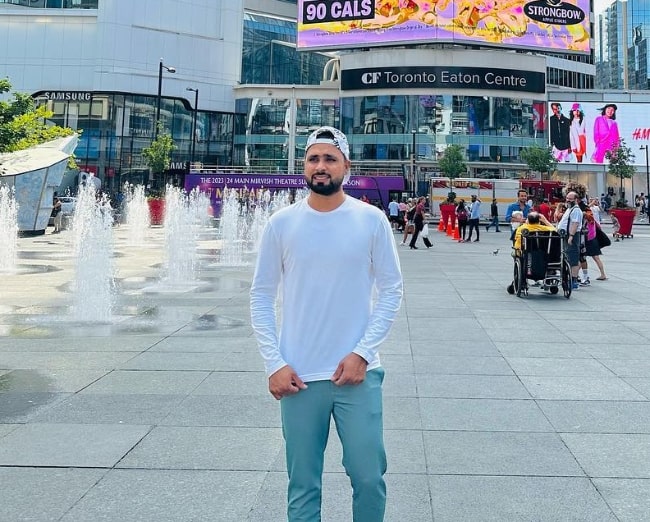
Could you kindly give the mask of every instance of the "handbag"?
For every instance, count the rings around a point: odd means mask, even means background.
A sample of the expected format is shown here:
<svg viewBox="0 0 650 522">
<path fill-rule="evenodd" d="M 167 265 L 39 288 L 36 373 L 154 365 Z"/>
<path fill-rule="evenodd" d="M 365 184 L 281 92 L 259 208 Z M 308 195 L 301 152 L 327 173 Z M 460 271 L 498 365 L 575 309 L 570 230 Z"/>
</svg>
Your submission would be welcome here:
<svg viewBox="0 0 650 522">
<path fill-rule="evenodd" d="M 596 239 L 600 248 L 603 248 L 611 245 L 611 241 L 605 232 L 601 231 L 603 230 L 598 226 L 596 226 Z"/>
<path fill-rule="evenodd" d="M 421 236 L 424 237 L 428 237 L 429 235 L 429 229 L 428 224 L 424 224 L 424 225 L 421 232 Z"/>
</svg>

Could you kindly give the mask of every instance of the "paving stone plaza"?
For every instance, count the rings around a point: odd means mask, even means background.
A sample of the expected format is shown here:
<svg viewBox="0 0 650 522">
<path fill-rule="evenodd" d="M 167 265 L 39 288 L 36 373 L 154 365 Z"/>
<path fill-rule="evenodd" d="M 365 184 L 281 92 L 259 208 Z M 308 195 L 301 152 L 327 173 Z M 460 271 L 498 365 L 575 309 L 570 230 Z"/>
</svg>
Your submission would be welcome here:
<svg viewBox="0 0 650 522">
<path fill-rule="evenodd" d="M 3 522 L 26 521 L 247 521 L 268 522 L 285 520 L 286 479 L 278 403 L 270 397 L 250 325 L 248 299 L 252 267 L 220 267 L 214 263 L 214 241 L 208 237 L 199 248 L 199 282 L 182 292 L 156 290 L 163 265 L 163 228 L 150 228 L 145 243 L 130 247 L 125 226 L 115 228 L 117 295 L 113 321 L 101 324 L 76 323 L 66 318 L 70 306 L 73 271 L 72 232 L 19 239 L 19 271 L 2 275 L 0 317 L 0 518 Z M 439 232 L 432 232 L 433 249 L 399 247 L 405 286 L 403 303 L 391 335 L 381 351 L 386 373 L 384 406 L 389 488 L 386 521 L 650 521 L 650 227 L 635 225 L 634 237 L 605 248 L 603 259 L 610 280 L 595 282 L 596 266 L 591 266 L 592 287 L 578 289 L 569 299 L 532 288 L 529 297 L 518 298 L 505 293 L 513 268 L 507 234 L 481 231 L 480 243 L 458 244 Z M 332 522 L 351 521 L 350 487 L 341 465 L 340 449 L 334 430 L 327 450 L 322 520 Z"/>
</svg>

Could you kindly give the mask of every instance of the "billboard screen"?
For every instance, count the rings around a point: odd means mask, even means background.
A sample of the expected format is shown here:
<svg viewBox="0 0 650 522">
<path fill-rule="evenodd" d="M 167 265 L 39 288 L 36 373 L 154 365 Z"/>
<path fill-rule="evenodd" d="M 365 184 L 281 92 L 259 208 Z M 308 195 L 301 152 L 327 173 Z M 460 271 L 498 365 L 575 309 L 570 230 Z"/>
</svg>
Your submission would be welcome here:
<svg viewBox="0 0 650 522">
<path fill-rule="evenodd" d="M 647 123 L 646 111 L 647 105 L 638 103 L 582 102 L 550 102 L 547 107 L 549 138 L 554 156 L 559 163 L 609 164 L 605 154 L 614 147 L 622 138 L 635 156 L 634 165 L 645 165 L 645 152 L 639 150 L 640 146 L 650 145 L 650 127 Z"/>
<path fill-rule="evenodd" d="M 334 49 L 436 42 L 465 43 L 517 48 L 555 50 L 562 52 L 590 53 L 590 0 L 503 0 L 298 0 L 298 48 L 303 50 L 320 49 Z"/>
</svg>

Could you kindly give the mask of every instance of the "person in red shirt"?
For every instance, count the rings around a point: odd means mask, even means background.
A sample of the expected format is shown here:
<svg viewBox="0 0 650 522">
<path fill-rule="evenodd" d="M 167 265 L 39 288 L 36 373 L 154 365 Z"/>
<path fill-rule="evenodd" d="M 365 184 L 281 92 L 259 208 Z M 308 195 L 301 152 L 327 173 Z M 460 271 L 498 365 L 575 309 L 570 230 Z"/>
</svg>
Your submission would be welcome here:
<svg viewBox="0 0 650 522">
<path fill-rule="evenodd" d="M 549 222 L 552 221 L 552 213 L 548 198 L 544 198 L 542 203 L 541 203 L 539 207 L 539 211 Z"/>
</svg>

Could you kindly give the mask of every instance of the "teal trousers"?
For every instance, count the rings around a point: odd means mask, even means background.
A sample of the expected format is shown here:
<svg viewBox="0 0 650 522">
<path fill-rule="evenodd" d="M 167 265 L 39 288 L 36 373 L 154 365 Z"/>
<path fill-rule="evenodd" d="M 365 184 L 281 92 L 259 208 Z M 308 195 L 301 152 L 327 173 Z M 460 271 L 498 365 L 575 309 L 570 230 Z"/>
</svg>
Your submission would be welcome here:
<svg viewBox="0 0 650 522">
<path fill-rule="evenodd" d="M 386 487 L 383 476 L 386 471 L 386 458 L 383 440 L 382 397 L 383 368 L 378 368 L 367 372 L 364 382 L 358 385 L 337 386 L 330 381 L 309 381 L 307 389 L 281 399 L 281 411 L 283 432 L 286 448 L 286 457 L 289 480 L 288 493 L 288 522 L 319 522 L 321 518 L 322 477 L 324 461 L 324 453 L 329 435 L 330 419 L 333 418 L 343 449 L 342 463 L 351 482 L 353 493 L 353 522 L 383 522 L 386 497 Z"/>
</svg>

